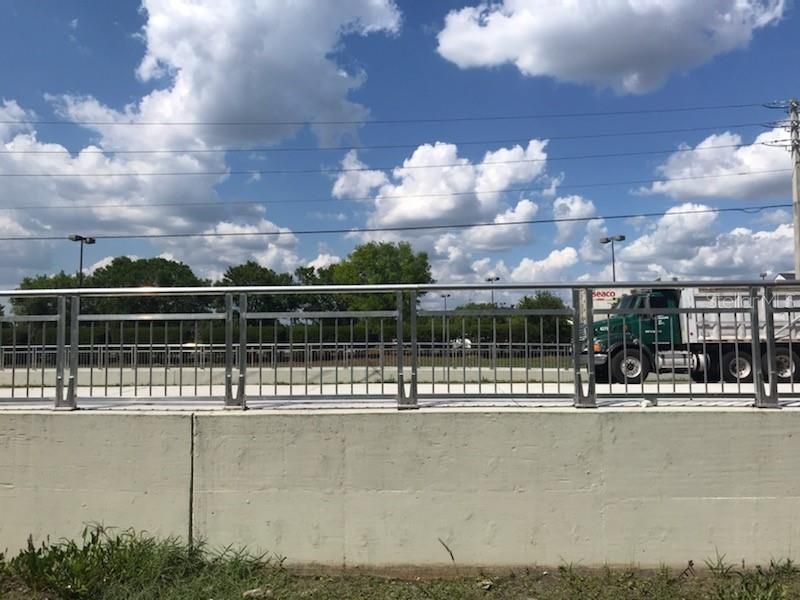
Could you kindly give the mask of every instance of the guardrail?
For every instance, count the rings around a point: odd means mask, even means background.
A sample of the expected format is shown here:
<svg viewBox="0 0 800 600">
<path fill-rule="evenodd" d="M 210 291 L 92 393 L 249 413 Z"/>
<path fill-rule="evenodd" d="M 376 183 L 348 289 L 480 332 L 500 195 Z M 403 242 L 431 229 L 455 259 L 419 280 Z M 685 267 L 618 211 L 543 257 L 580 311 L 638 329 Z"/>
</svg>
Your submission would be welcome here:
<svg viewBox="0 0 800 600">
<path fill-rule="evenodd" d="M 11 298 L 55 298 L 55 314 L 0 316 L 0 400 L 49 399 L 58 408 L 73 409 L 89 398 L 161 399 L 182 398 L 217 399 L 227 407 L 244 409 L 254 399 L 299 402 L 345 399 L 390 401 L 401 409 L 415 408 L 433 399 L 558 399 L 571 401 L 576 407 L 593 408 L 607 398 L 700 400 L 711 398 L 750 398 L 756 407 L 779 407 L 782 400 L 800 399 L 800 287 L 786 282 L 698 282 L 678 283 L 433 285 L 22 290 L 0 292 Z M 489 295 L 490 290 L 521 295 L 545 290 L 566 298 L 565 308 L 537 309 L 500 308 L 432 310 L 420 309 L 420 300 L 427 293 L 452 292 Z M 138 314 L 82 312 L 81 301 L 110 297 L 216 296 L 220 301 L 209 312 Z M 265 296 L 369 297 L 380 310 L 250 311 L 247 306 L 263 306 Z M 594 309 L 591 292 L 598 287 L 635 288 L 652 288 L 610 309 Z M 659 300 L 664 289 L 674 303 Z"/>
</svg>

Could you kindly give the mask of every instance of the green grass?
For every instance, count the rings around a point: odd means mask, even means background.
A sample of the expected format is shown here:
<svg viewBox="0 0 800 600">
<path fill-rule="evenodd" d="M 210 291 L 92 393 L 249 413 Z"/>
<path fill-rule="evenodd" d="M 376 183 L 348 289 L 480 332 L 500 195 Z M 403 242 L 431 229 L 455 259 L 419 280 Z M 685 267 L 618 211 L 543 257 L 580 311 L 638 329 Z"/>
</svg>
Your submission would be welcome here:
<svg viewBox="0 0 800 600">
<path fill-rule="evenodd" d="M 187 545 L 176 539 L 158 539 L 133 532 L 117 532 L 94 526 L 85 530 L 79 542 L 64 541 L 29 547 L 13 557 L 0 558 L 0 598 L 11 600 L 177 600 L 263 598 L 288 599 L 356 599 L 427 600 L 458 599 L 617 600 L 780 600 L 800 597 L 800 571 L 790 562 L 774 562 L 765 567 L 735 568 L 720 558 L 706 564 L 706 569 L 695 569 L 691 562 L 684 571 L 617 569 L 586 570 L 567 565 L 551 571 L 532 567 L 496 575 L 460 569 L 456 564 L 433 575 L 429 572 L 421 577 L 408 568 L 401 576 L 377 576 L 350 571 L 334 575 L 319 570 L 316 575 L 300 574 L 285 568 L 282 560 L 229 549 L 214 552 L 202 545 Z"/>
</svg>

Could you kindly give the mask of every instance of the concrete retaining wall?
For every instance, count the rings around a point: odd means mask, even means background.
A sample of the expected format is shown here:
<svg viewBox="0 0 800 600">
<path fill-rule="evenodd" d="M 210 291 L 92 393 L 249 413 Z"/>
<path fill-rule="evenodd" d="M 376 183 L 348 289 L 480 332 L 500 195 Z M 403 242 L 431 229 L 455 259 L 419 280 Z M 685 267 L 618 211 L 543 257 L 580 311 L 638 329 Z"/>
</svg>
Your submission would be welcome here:
<svg viewBox="0 0 800 600">
<path fill-rule="evenodd" d="M 39 412 L 17 413 L 3 410 L 0 414 L 0 553 L 6 548 L 13 551 L 24 546 L 29 534 L 38 542 L 46 538 L 77 537 L 86 523 L 92 522 L 153 532 L 159 535 L 186 535 L 190 513 L 191 415 L 142 413 L 114 414 L 67 412 Z"/>
<path fill-rule="evenodd" d="M 683 565 L 725 552 L 728 560 L 763 561 L 773 557 L 800 558 L 800 410 L 777 411 L 653 408 L 593 411 L 547 410 L 377 412 L 205 413 L 184 416 L 114 413 L 0 414 L 0 545 L 17 546 L 29 530 L 38 536 L 77 534 L 83 520 L 173 533 L 206 538 L 212 546 L 241 544 L 285 555 L 290 563 L 323 563 L 331 565 L 444 565 L 450 562 L 445 543 L 460 565 L 601 564 Z"/>
</svg>

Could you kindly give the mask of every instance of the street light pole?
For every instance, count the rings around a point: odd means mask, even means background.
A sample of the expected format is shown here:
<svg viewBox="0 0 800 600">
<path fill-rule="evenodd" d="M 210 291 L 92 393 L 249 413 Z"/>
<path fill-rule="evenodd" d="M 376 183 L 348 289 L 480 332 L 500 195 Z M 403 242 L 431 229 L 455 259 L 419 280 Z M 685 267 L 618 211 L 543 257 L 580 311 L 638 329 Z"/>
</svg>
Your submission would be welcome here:
<svg viewBox="0 0 800 600">
<path fill-rule="evenodd" d="M 446 313 L 447 309 L 447 298 L 451 297 L 451 293 L 444 293 L 440 295 L 443 300 L 444 310 L 442 317 L 442 339 L 445 344 L 445 348 L 447 348 L 449 344 L 449 337 L 447 323 L 447 317 Z"/>
<path fill-rule="evenodd" d="M 451 294 L 447 293 L 448 294 L 441 294 L 440 296 L 442 297 L 444 305 L 444 310 L 446 313 L 447 309 L 447 298 L 451 297 Z"/>
<path fill-rule="evenodd" d="M 84 246 L 85 244 L 92 245 L 96 243 L 96 238 L 84 236 L 76 234 L 72 234 L 67 238 L 71 241 L 80 243 L 79 265 L 78 276 L 78 287 L 82 287 L 83 283 L 83 266 Z"/>
<path fill-rule="evenodd" d="M 599 240 L 601 244 L 611 244 L 612 262 L 612 281 L 616 282 L 615 254 L 615 242 L 620 242 L 625 241 L 626 237 L 623 235 L 615 235 L 617 236 L 604 237 Z"/>
<path fill-rule="evenodd" d="M 494 294 L 494 283 L 500 280 L 500 276 L 489 276 L 491 277 L 487 277 L 485 281 L 491 284 L 491 301 L 492 307 L 495 307 Z"/>
</svg>

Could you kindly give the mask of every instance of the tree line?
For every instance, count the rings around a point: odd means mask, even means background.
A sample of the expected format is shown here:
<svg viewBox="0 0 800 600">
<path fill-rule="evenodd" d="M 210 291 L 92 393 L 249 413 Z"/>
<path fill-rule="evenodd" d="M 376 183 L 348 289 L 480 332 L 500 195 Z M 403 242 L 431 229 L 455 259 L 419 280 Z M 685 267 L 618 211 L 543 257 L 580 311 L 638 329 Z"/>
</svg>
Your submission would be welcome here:
<svg viewBox="0 0 800 600">
<path fill-rule="evenodd" d="M 108 265 L 98 268 L 84 278 L 83 288 L 149 287 L 292 286 L 406 284 L 434 283 L 429 260 L 426 252 L 415 252 L 409 243 L 370 242 L 356 247 L 343 261 L 323 268 L 300 267 L 292 273 L 278 272 L 252 261 L 229 267 L 217 281 L 201 278 L 185 263 L 164 258 L 133 259 L 125 256 L 114 258 Z M 249 295 L 248 312 L 340 311 L 395 310 L 396 294 L 305 294 Z M 224 300 L 218 295 L 166 296 L 150 296 L 82 298 L 81 309 L 82 314 L 199 313 L 224 310 Z M 571 328 L 567 319 L 549 316 L 524 318 L 512 316 L 498 330 L 490 318 L 464 317 L 463 329 L 471 338 L 507 340 L 510 331 L 515 342 L 526 337 L 531 343 L 539 340 L 567 342 Z M 27 277 L 20 284 L 20 289 L 69 289 L 78 287 L 78 276 L 63 272 Z M 11 302 L 15 315 L 51 315 L 57 313 L 57 299 L 52 297 L 13 298 Z M 565 305 L 562 299 L 546 291 L 519 299 L 515 306 L 524 309 L 564 309 Z M 491 303 L 470 303 L 455 307 L 456 311 L 496 308 Z M 450 337 L 459 337 L 463 326 L 460 321 L 449 333 Z M 419 328 L 420 340 L 429 337 L 428 328 Z M 429 335 L 439 338 L 440 330 Z M 404 314 L 408 314 L 409 306 L 404 306 Z"/>
<path fill-rule="evenodd" d="M 198 277 L 186 263 L 162 258 L 133 259 L 125 256 L 115 258 L 107 265 L 99 268 L 84 278 L 83 288 L 145 287 L 269 286 L 380 284 L 399 283 L 432 283 L 430 264 L 426 252 L 414 252 L 409 243 L 370 242 L 357 247 L 342 261 L 324 268 L 300 267 L 294 273 L 278 272 L 252 261 L 229 267 L 219 280 L 214 281 Z M 248 299 L 248 311 L 255 312 L 329 310 L 383 310 L 395 308 L 396 298 L 390 294 L 348 295 L 316 294 L 254 295 Z M 222 309 L 222 300 L 217 296 L 159 296 L 83 298 L 81 311 L 85 313 L 186 313 L 209 312 Z M 60 272 L 52 275 L 43 274 L 24 278 L 19 289 L 66 289 L 79 287 L 77 275 Z M 16 314 L 43 315 L 57 314 L 57 298 L 14 298 L 10 301 Z"/>
</svg>

